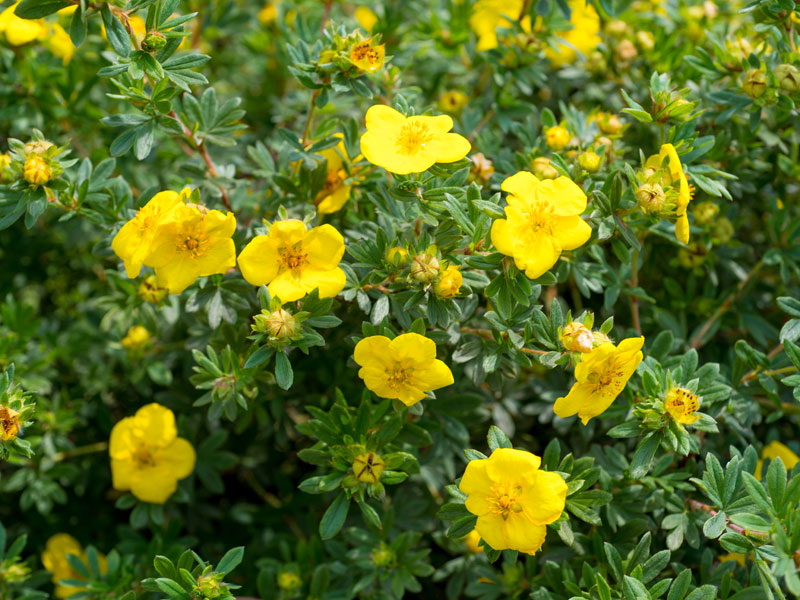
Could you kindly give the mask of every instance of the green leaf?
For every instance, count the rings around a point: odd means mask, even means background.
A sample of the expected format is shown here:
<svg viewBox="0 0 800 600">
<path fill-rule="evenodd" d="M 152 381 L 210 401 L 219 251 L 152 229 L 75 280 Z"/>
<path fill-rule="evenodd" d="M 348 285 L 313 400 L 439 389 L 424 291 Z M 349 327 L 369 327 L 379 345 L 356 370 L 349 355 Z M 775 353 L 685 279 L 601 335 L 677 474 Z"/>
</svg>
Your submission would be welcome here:
<svg viewBox="0 0 800 600">
<path fill-rule="evenodd" d="M 487 435 L 487 440 L 489 448 L 493 451 L 499 448 L 511 448 L 513 447 L 509 438 L 501 429 L 493 425 L 490 428 Z"/>
<path fill-rule="evenodd" d="M 448 537 L 457 538 L 463 537 L 470 533 L 474 528 L 477 521 L 477 516 L 473 515 L 469 515 L 458 520 L 449 527 L 446 534 Z"/>
<path fill-rule="evenodd" d="M 692 581 L 691 570 L 689 569 L 684 569 L 676 578 L 671 585 L 667 600 L 683 600 L 683 599 L 688 591 Z"/>
<path fill-rule="evenodd" d="M 266 361 L 275 352 L 270 346 L 263 346 L 259 348 L 252 354 L 248 358 L 244 365 L 245 369 L 253 368 L 260 365 Z"/>
<path fill-rule="evenodd" d="M 320 521 L 319 530 L 320 535 L 323 540 L 332 538 L 340 531 L 346 519 L 350 504 L 350 499 L 343 490 L 328 508 Z"/>
<path fill-rule="evenodd" d="M 130 57 L 130 38 L 128 32 L 120 21 L 112 15 L 108 4 L 102 4 L 101 13 L 104 24 L 107 37 L 110 44 L 115 53 L 124 58 Z"/>
<path fill-rule="evenodd" d="M 246 549 L 242 546 L 231 549 L 227 552 L 220 561 L 215 570 L 217 572 L 226 574 L 234 570 L 242 561 Z"/>
<path fill-rule="evenodd" d="M 42 18 L 54 13 L 63 8 L 74 5 L 72 3 L 61 0 L 22 0 L 16 8 L 14 14 L 18 17 L 29 20 Z"/>
<path fill-rule="evenodd" d="M 718 512 L 717 514 L 706 520 L 703 526 L 703 532 L 705 536 L 711 539 L 716 539 L 726 530 L 726 515 L 722 512 Z"/>
<path fill-rule="evenodd" d="M 703 585 L 690 593 L 686 598 L 686 600 L 714 600 L 717 596 L 717 590 L 716 586 L 710 585 Z"/>
<path fill-rule="evenodd" d="M 278 352 L 276 355 L 275 375 L 278 386 L 287 391 L 293 384 L 293 372 L 291 364 L 288 357 L 285 352 Z"/>
</svg>

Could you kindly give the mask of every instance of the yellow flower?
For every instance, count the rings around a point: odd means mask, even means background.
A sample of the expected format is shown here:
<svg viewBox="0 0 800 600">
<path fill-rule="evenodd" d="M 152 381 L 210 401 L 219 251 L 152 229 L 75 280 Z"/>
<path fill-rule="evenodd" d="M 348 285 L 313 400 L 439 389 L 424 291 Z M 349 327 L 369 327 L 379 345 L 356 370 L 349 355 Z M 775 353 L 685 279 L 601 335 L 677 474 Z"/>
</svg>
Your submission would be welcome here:
<svg viewBox="0 0 800 600">
<path fill-rule="evenodd" d="M 231 238 L 236 228 L 236 221 L 233 213 L 202 209 L 192 205 L 179 205 L 169 218 L 159 226 L 145 264 L 154 268 L 159 286 L 167 288 L 172 295 L 180 293 L 193 283 L 198 277 L 222 273 L 236 266 L 236 253 L 235 246 Z"/>
<path fill-rule="evenodd" d="M 575 383 L 567 396 L 558 398 L 554 405 L 554 413 L 563 418 L 577 414 L 585 426 L 590 419 L 603 413 L 622 391 L 643 357 L 641 350 L 645 337 L 623 339 L 616 348 L 611 342 L 604 343 L 585 356 L 575 369 Z"/>
<path fill-rule="evenodd" d="M 672 144 L 665 144 L 661 146 L 659 154 L 648 158 L 646 165 L 651 168 L 663 166 L 665 161 L 667 172 L 661 185 L 670 185 L 677 188 L 677 195 L 674 214 L 677 218 L 674 231 L 677 239 L 684 244 L 688 244 L 690 236 L 687 208 L 692 198 L 691 190 L 685 173 L 676 150 Z"/>
<path fill-rule="evenodd" d="M 440 97 L 438 105 L 440 110 L 444 112 L 454 113 L 458 112 L 468 104 L 469 99 L 466 94 L 458 90 L 451 90 L 446 92 Z"/>
<path fill-rule="evenodd" d="M 436 295 L 442 298 L 451 298 L 457 295 L 463 282 L 463 278 L 459 266 L 453 265 L 449 265 L 441 275 L 439 279 L 434 286 L 434 291 Z"/>
<path fill-rule="evenodd" d="M 286 571 L 288 572 L 281 572 L 277 578 L 278 588 L 285 590 L 297 590 L 302 584 L 300 577 L 295 573 Z"/>
<path fill-rule="evenodd" d="M 547 129 L 545 133 L 546 141 L 548 147 L 555 151 L 560 151 L 564 149 L 569 142 L 571 137 L 569 132 L 565 127 L 559 126 L 554 126 Z"/>
<path fill-rule="evenodd" d="M 128 278 L 137 278 L 142 266 L 149 255 L 159 226 L 172 216 L 178 206 L 183 205 L 183 198 L 188 195 L 188 188 L 179 193 L 172 191 L 166 191 L 158 193 L 149 200 L 147 204 L 138 210 L 134 218 L 127 222 L 118 232 L 112 241 L 112 249 L 115 253 L 124 263 Z"/>
<path fill-rule="evenodd" d="M 370 336 L 359 341 L 355 348 L 354 359 L 361 368 L 358 374 L 365 383 L 366 387 L 382 398 L 398 399 L 407 406 L 411 406 L 424 398 L 427 391 L 431 391 L 454 384 L 453 374 L 443 361 L 436 359 L 436 345 L 432 340 L 415 333 L 405 333 L 391 340 L 383 336 Z"/>
<path fill-rule="evenodd" d="M 350 163 L 356 162 L 362 158 L 360 155 L 351 160 L 342 141 L 337 146 L 323 150 L 319 154 L 326 159 L 327 167 L 327 177 L 323 188 L 317 195 L 314 201 L 317 206 L 317 213 L 322 214 L 329 214 L 340 211 L 351 195 L 351 186 L 344 183 L 348 177 L 347 171 L 343 168 L 345 159 Z M 343 138 L 342 134 L 337 133 L 334 137 Z"/>
<path fill-rule="evenodd" d="M 352 465 L 353 472 L 357 480 L 363 483 L 374 483 L 379 481 L 385 464 L 382 458 L 373 452 L 356 455 Z"/>
<path fill-rule="evenodd" d="M 359 25 L 368 32 L 371 33 L 375 25 L 378 21 L 378 17 L 376 15 L 368 6 L 363 5 L 356 8 L 354 16 Z"/>
<path fill-rule="evenodd" d="M 464 538 L 464 543 L 469 551 L 476 554 L 484 551 L 482 546 L 479 545 L 481 538 L 480 534 L 474 529 Z"/>
<path fill-rule="evenodd" d="M 474 4 L 469 22 L 470 26 L 479 38 L 476 49 L 480 51 L 490 50 L 498 47 L 497 28 L 501 27 L 508 28 L 512 27 L 513 21 L 518 19 L 524 4 L 523 0 L 479 0 Z M 511 17 L 511 21 L 505 17 Z"/>
<path fill-rule="evenodd" d="M 52 581 L 55 586 L 55 597 L 63 599 L 84 590 L 86 588 L 59 585 L 58 582 L 65 579 L 84 579 L 81 575 L 74 571 L 67 560 L 67 555 L 72 554 L 86 562 L 86 554 L 78 541 L 70 535 L 65 533 L 59 533 L 49 538 L 41 558 L 43 564 L 46 570 L 52 574 Z M 106 573 L 108 569 L 106 556 L 98 554 L 98 565 L 100 573 Z"/>
<path fill-rule="evenodd" d="M 681 424 L 692 424 L 699 419 L 699 415 L 695 414 L 699 409 L 698 396 L 683 388 L 676 387 L 668 390 L 665 400 L 665 407 L 669 415 L 677 422 Z"/>
<path fill-rule="evenodd" d="M 368 161 L 393 173 L 404 174 L 423 172 L 436 163 L 448 163 L 460 160 L 466 156 L 471 146 L 467 139 L 455 133 L 449 133 L 453 126 L 453 120 L 446 114 L 434 117 L 424 116 L 406 117 L 397 111 L 385 105 L 374 105 L 366 113 L 366 132 L 361 138 L 361 150 Z"/>
<path fill-rule="evenodd" d="M 7 442 L 16 438 L 21 428 L 20 415 L 17 411 L 8 407 L 0 406 L 0 441 Z"/>
<path fill-rule="evenodd" d="M 56 56 L 62 59 L 64 65 L 68 64 L 74 55 L 75 51 L 75 47 L 69 35 L 60 24 L 55 23 L 51 34 L 46 43 L 51 52 Z"/>
<path fill-rule="evenodd" d="M 157 304 L 164 300 L 168 293 L 166 288 L 159 287 L 155 275 L 150 275 L 143 280 L 139 287 L 137 294 L 143 301 L 154 304 Z"/>
<path fill-rule="evenodd" d="M 130 328 L 121 342 L 122 347 L 128 350 L 138 350 L 143 348 L 149 344 L 150 340 L 150 332 L 145 327 L 136 325 Z"/>
<path fill-rule="evenodd" d="M 366 72 L 372 73 L 377 71 L 384 65 L 385 52 L 385 48 L 383 44 L 377 45 L 373 45 L 373 41 L 372 38 L 356 42 L 351 48 L 349 56 L 351 62 L 360 69 Z"/>
<path fill-rule="evenodd" d="M 591 331 L 581 322 L 574 321 L 559 329 L 559 339 L 564 348 L 568 351 L 575 352 L 588 353 L 593 349 L 594 339 Z"/>
<path fill-rule="evenodd" d="M 52 179 L 52 169 L 47 160 L 38 155 L 31 155 L 26 158 L 23 167 L 23 175 L 25 180 L 34 187 L 38 187 L 47 183 Z"/>
<path fill-rule="evenodd" d="M 262 25 L 267 25 L 272 22 L 277 18 L 277 2 L 268 2 L 259 10 L 257 17 L 259 21 Z"/>
<path fill-rule="evenodd" d="M 20 46 L 38 40 L 46 38 L 49 33 L 49 29 L 44 19 L 38 19 L 30 20 L 17 17 L 14 12 L 19 3 L 19 1 L 5 9 L 0 15 L 0 33 L 4 33 L 9 44 L 13 46 Z"/>
<path fill-rule="evenodd" d="M 595 8 L 584 0 L 569 0 L 568 4 L 571 10 L 570 22 L 572 29 L 561 32 L 557 32 L 557 36 L 567 42 L 569 46 L 556 41 L 557 49 L 546 47 L 545 54 L 553 67 L 558 68 L 576 61 L 579 52 L 586 56 L 600 44 L 601 40 L 599 33 L 600 29 L 600 20 Z"/>
<path fill-rule="evenodd" d="M 764 459 L 775 460 L 773 459 L 780 457 L 787 470 L 791 470 L 800 461 L 800 457 L 792 451 L 789 447 L 778 441 L 772 441 L 763 448 L 761 454 L 761 460 L 758 461 L 755 473 L 756 478 L 761 479 Z"/>
<path fill-rule="evenodd" d="M 558 474 L 540 470 L 541 458 L 531 453 L 519 449 L 499 448 L 494 451 L 489 458 L 469 461 L 458 488 L 468 495 L 465 508 L 478 517 L 475 530 L 490 547 L 496 550 L 512 549 L 533 555 L 542 545 L 546 536 L 546 525 L 557 520 L 564 510 L 567 491 L 567 485 Z"/>
<path fill-rule="evenodd" d="M 273 222 L 268 235 L 259 235 L 249 242 L 239 256 L 238 261 L 243 277 L 254 286 L 268 284 L 270 294 L 286 302 L 297 300 L 318 288 L 320 298 L 334 297 L 345 287 L 346 279 L 344 271 L 338 266 L 345 251 L 343 236 L 332 226 L 327 224 L 307 230 L 305 224 L 297 219 Z"/>
<path fill-rule="evenodd" d="M 187 477 L 193 472 L 196 458 L 194 449 L 188 441 L 178 437 L 173 412 L 164 406 L 154 403 L 141 407 L 133 417 L 126 417 L 112 428 L 109 451 L 111 460 L 113 487 L 120 491 L 129 491 L 142 502 L 162 504 L 177 490 L 177 481 Z"/>
<path fill-rule="evenodd" d="M 746 558 L 744 554 L 738 553 L 728 553 L 728 554 L 720 556 L 719 559 L 720 562 L 732 561 L 737 563 L 742 566 L 746 565 L 745 564 Z"/>
<path fill-rule="evenodd" d="M 506 218 L 494 220 L 491 231 L 492 242 L 498 251 L 514 258 L 517 267 L 525 272 L 529 278 L 534 279 L 548 271 L 557 261 L 563 250 L 572 250 L 584 244 L 591 237 L 591 227 L 579 217 L 586 207 L 587 199 L 581 188 L 566 177 L 540 181 L 530 172 L 520 172 L 503 181 L 501 189 L 509 193 L 505 210 Z"/>
</svg>

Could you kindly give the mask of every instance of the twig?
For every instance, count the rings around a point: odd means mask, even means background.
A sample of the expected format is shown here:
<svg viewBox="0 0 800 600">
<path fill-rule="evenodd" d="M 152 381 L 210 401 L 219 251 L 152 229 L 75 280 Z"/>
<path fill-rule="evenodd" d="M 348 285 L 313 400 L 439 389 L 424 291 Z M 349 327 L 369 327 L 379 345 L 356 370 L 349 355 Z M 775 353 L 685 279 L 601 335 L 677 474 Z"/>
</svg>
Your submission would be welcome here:
<svg viewBox="0 0 800 600">
<path fill-rule="evenodd" d="M 494 109 L 490 109 L 483 118 L 469 135 L 467 139 L 472 142 L 482 129 L 489 121 L 494 115 Z"/>
<path fill-rule="evenodd" d="M 762 371 L 760 366 L 743 375 L 739 382 L 740 385 L 748 382 L 757 377 L 758 373 Z M 797 369 L 792 365 L 791 367 L 786 367 L 779 369 L 765 371 L 764 374 L 771 375 L 790 372 Z M 766 357 L 771 360 L 773 358 L 783 350 L 783 344 L 778 344 Z"/>
<path fill-rule="evenodd" d="M 698 349 L 707 343 L 703 339 L 716 321 L 731 308 L 734 302 L 740 298 L 743 293 L 745 288 L 754 275 L 758 273 L 764 264 L 762 259 L 756 264 L 742 281 L 738 285 L 736 291 L 728 295 L 723 302 L 712 315 L 704 324 L 700 330 L 690 343 L 690 347 L 694 349 Z"/>
<path fill-rule="evenodd" d="M 495 341 L 495 339 L 492 331 L 488 329 L 483 329 L 467 327 L 460 327 L 460 332 L 471 334 L 490 340 Z M 520 351 L 530 354 L 541 355 L 547 354 L 547 351 L 525 348 L 519 348 Z M 507 337 L 506 332 L 501 332 L 500 334 L 503 338 Z"/>
</svg>

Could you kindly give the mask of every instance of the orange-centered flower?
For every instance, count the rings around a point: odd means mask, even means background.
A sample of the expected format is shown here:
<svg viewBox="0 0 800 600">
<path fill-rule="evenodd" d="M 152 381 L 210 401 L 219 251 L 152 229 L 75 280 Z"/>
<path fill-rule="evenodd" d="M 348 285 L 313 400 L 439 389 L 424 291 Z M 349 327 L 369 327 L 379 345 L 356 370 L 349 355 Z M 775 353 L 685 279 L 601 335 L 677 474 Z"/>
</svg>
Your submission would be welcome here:
<svg viewBox="0 0 800 600">
<path fill-rule="evenodd" d="M 592 418 L 602 414 L 613 402 L 622 391 L 643 357 L 641 350 L 644 342 L 644 337 L 625 339 L 617 346 L 609 342 L 604 343 L 585 355 L 575 369 L 575 383 L 566 397 L 558 398 L 554 405 L 554 412 L 559 416 L 565 418 L 577 413 L 584 425 Z"/>
<path fill-rule="evenodd" d="M 454 125 L 451 117 L 444 115 L 434 117 L 424 116 L 407 117 L 392 108 L 382 105 L 374 105 L 366 113 L 366 132 L 361 138 L 361 149 L 364 156 L 371 163 L 380 166 L 393 173 L 400 174 L 418 173 L 426 170 L 436 163 L 448 163 L 458 161 L 467 155 L 471 146 L 467 139 L 450 131 Z"/>
<path fill-rule="evenodd" d="M 469 462 L 458 488 L 468 495 L 465 506 L 471 513 L 478 516 L 475 529 L 488 545 L 496 550 L 511 549 L 533 554 L 540 548 L 546 538 L 546 525 L 557 520 L 564 510 L 567 490 L 567 485 L 558 474 L 540 470 L 541 458 L 531 453 L 516 449 L 501 448 L 494 451 L 488 459 L 474 460 Z"/>
</svg>

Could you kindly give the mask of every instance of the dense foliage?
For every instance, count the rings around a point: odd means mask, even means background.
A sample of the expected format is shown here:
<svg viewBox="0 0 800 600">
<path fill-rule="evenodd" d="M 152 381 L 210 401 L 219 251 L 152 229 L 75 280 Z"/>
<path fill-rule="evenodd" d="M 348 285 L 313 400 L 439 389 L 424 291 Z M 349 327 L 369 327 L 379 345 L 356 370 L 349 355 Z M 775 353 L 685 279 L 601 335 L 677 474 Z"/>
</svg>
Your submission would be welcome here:
<svg viewBox="0 0 800 600">
<path fill-rule="evenodd" d="M 262 5 L 246 0 L 3 0 L 0 14 L 0 599 L 151 599 L 531 598 L 535 600 L 754 600 L 800 598 L 800 246 L 799 11 L 791 0 L 536 0 L 275 1 Z"/>
</svg>

